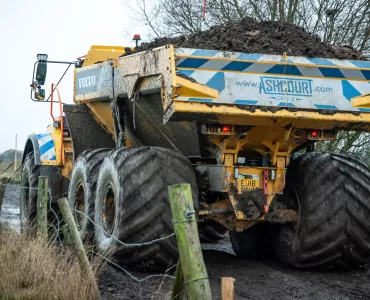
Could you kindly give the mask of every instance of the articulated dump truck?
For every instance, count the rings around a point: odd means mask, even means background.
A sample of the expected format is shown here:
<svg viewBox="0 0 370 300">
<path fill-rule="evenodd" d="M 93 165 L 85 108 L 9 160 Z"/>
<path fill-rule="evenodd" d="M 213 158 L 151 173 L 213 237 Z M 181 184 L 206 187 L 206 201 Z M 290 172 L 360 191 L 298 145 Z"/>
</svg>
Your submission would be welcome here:
<svg viewBox="0 0 370 300">
<path fill-rule="evenodd" d="M 370 258 L 370 172 L 367 166 L 355 159 L 341 154 L 315 152 L 315 143 L 334 140 L 339 131 L 370 131 L 370 62 L 364 61 L 301 57 L 228 52 L 181 48 L 167 45 L 148 51 L 128 54 L 123 47 L 93 46 L 87 56 L 75 68 L 74 105 L 64 105 L 60 118 L 54 118 L 46 134 L 31 134 L 26 143 L 23 160 L 22 187 L 36 188 L 39 175 L 49 176 L 52 206 L 59 197 L 68 196 L 81 236 L 85 240 L 93 240 L 99 252 L 115 246 L 114 258 L 121 264 L 163 269 L 177 262 L 176 241 L 174 237 L 148 245 L 133 247 L 122 246 L 117 239 L 125 243 L 141 243 L 165 237 L 174 232 L 168 195 L 168 185 L 190 183 L 200 231 L 208 239 L 220 238 L 228 232 L 236 255 L 248 257 L 260 256 L 275 252 L 281 261 L 291 267 L 306 269 L 352 268 L 367 263 Z M 36 211 L 36 190 L 22 188 L 21 207 L 22 226 L 34 223 Z M 43 99 L 45 94 L 41 87 L 45 80 L 47 59 L 41 57 L 36 63 L 33 80 L 36 100 Z"/>
</svg>

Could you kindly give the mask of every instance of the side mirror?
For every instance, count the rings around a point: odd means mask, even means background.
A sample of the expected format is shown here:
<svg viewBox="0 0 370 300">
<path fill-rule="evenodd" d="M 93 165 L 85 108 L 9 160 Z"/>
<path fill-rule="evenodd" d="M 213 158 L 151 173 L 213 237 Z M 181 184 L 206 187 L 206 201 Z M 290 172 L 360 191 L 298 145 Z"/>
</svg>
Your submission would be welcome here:
<svg viewBox="0 0 370 300">
<path fill-rule="evenodd" d="M 38 62 L 36 73 L 36 79 L 38 84 L 40 85 L 44 85 L 45 83 L 46 76 L 47 72 L 47 63 L 45 62 Z"/>
<path fill-rule="evenodd" d="M 45 100 L 45 90 L 43 89 L 36 88 L 34 94 L 35 99 L 42 100 L 40 101 Z"/>
</svg>

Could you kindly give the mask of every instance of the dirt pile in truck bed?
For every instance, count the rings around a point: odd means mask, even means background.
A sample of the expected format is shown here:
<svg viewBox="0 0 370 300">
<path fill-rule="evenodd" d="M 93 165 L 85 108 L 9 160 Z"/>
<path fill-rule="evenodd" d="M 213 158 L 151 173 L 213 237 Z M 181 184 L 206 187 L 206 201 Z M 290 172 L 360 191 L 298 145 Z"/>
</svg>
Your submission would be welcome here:
<svg viewBox="0 0 370 300">
<path fill-rule="evenodd" d="M 239 22 L 235 23 L 229 23 L 212 27 L 208 31 L 197 32 L 188 36 L 182 36 L 171 38 L 164 37 L 156 39 L 149 43 L 142 43 L 135 52 L 139 52 L 149 50 L 161 46 L 169 44 L 173 44 L 177 47 L 204 49 L 251 53 L 274 54 L 282 54 L 286 51 L 288 55 L 299 56 L 346 59 L 363 59 L 357 51 L 349 47 L 341 46 L 329 46 L 322 42 L 319 36 L 310 34 L 300 27 L 290 24 L 284 24 L 277 22 L 258 22 L 250 18 L 246 18 Z"/>
</svg>

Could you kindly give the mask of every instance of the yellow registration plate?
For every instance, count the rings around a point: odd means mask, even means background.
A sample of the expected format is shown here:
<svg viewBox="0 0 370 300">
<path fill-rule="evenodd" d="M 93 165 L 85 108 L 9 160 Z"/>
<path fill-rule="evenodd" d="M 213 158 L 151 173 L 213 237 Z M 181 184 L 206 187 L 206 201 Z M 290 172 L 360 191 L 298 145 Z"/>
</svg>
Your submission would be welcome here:
<svg viewBox="0 0 370 300">
<path fill-rule="evenodd" d="M 259 179 L 249 179 L 245 178 L 241 179 L 239 177 L 238 182 L 238 189 L 239 193 L 241 193 L 247 191 L 248 191 L 259 188 Z"/>
</svg>

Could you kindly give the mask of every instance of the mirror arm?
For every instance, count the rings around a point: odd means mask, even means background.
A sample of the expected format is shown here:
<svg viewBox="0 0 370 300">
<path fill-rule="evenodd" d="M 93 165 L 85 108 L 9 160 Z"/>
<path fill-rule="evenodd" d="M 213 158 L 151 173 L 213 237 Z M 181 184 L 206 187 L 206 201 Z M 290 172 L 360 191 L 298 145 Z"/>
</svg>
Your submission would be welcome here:
<svg viewBox="0 0 370 300">
<path fill-rule="evenodd" d="M 68 65 L 76 64 L 79 62 L 77 61 L 68 62 L 66 61 L 52 61 L 46 60 L 48 61 L 38 61 L 35 63 L 41 62 L 48 63 L 63 64 L 70 64 Z"/>
</svg>

